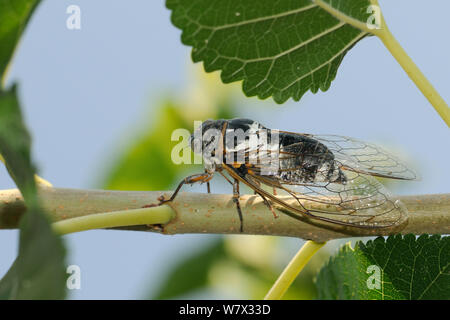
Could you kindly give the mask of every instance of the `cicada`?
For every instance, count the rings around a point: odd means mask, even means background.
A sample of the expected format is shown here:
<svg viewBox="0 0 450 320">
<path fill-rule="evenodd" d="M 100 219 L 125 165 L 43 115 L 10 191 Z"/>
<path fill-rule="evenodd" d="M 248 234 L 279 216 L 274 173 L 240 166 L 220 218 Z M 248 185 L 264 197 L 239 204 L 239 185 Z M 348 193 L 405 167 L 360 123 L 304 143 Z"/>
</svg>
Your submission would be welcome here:
<svg viewBox="0 0 450 320">
<path fill-rule="evenodd" d="M 407 211 L 400 202 L 392 198 L 386 188 L 378 181 L 377 177 L 404 180 L 416 180 L 416 174 L 395 157 L 376 145 L 344 136 L 307 134 L 268 129 L 256 121 L 238 118 L 230 120 L 208 120 L 203 122 L 190 137 L 190 146 L 193 151 L 202 155 L 205 172 L 184 178 L 168 200 L 161 196 L 159 205 L 173 201 L 184 184 L 205 183 L 210 193 L 210 181 L 216 173 L 222 176 L 233 186 L 233 200 L 236 206 L 240 221 L 240 231 L 243 232 L 244 224 L 239 198 L 240 197 L 239 184 L 243 183 L 259 195 L 276 218 L 276 209 L 294 218 L 301 220 L 319 221 L 339 225 L 362 228 L 382 228 L 396 226 L 406 221 Z"/>
</svg>

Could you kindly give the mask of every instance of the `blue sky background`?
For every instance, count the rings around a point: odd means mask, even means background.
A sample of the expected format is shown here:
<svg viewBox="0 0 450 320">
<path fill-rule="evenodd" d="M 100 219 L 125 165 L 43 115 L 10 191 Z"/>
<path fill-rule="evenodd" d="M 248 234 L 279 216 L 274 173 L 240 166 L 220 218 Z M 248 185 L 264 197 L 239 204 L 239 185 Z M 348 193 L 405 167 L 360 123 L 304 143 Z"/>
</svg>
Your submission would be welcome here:
<svg viewBox="0 0 450 320">
<path fill-rule="evenodd" d="M 34 139 L 33 154 L 42 175 L 57 187 L 86 188 L 97 187 L 101 176 L 117 148 L 132 134 L 135 123 L 169 92 L 177 92 L 187 86 L 191 50 L 180 43 L 180 31 L 171 25 L 163 0 L 104 0 L 88 1 L 44 0 L 31 20 L 13 63 L 8 83 L 18 81 L 24 114 Z M 379 143 L 397 151 L 422 175 L 422 181 L 403 184 L 398 192 L 404 194 L 449 193 L 450 134 L 448 128 L 377 38 L 371 37 L 360 42 L 347 54 L 329 91 L 314 95 L 308 92 L 301 102 L 289 102 L 281 106 L 269 101 L 262 102 L 255 98 L 242 99 L 241 115 L 259 120 L 268 127 L 300 132 L 341 134 Z M 169 264 L 206 242 L 209 236 L 201 235 L 166 236 L 134 232 L 91 231 L 65 237 L 71 252 L 67 263 L 80 265 L 82 272 L 82 290 L 70 293 L 70 298 L 101 299 L 139 298 L 158 282 Z M 450 11 L 450 2 L 446 0 L 408 0 L 380 1 L 384 15 L 392 32 L 446 101 L 450 102 L 450 48 L 448 15 Z M 0 274 L 5 273 L 17 254 L 17 231 L 0 231 Z M 82 30 L 66 29 L 66 8 L 73 3 L 79 5 L 82 12 Z M 13 184 L 2 166 L 0 170 L 0 188 L 14 188 Z M 265 106 L 262 112 L 254 113 L 260 104 Z"/>
</svg>

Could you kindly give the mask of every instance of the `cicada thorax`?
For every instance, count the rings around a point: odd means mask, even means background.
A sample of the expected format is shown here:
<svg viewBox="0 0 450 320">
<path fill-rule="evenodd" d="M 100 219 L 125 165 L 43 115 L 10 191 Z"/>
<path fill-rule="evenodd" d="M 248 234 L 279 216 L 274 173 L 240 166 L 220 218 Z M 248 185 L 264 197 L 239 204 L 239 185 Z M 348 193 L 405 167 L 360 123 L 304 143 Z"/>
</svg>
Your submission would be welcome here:
<svg viewBox="0 0 450 320">
<path fill-rule="evenodd" d="M 249 119 L 231 119 L 222 124 L 223 142 L 223 162 L 234 168 L 238 168 L 242 166 L 248 168 L 250 164 L 254 164 L 258 163 L 258 157 L 260 152 L 267 149 L 267 143 L 270 142 L 270 129 L 265 128 L 259 123 Z"/>
</svg>

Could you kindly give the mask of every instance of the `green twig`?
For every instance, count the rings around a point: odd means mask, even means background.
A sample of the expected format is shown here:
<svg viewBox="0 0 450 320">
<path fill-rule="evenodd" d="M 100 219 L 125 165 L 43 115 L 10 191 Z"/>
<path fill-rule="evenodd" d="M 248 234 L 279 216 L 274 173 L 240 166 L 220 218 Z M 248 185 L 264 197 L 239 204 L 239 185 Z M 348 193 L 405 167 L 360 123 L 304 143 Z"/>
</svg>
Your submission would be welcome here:
<svg viewBox="0 0 450 320">
<path fill-rule="evenodd" d="M 161 207 L 134 209 L 101 213 L 68 219 L 53 223 L 53 228 L 56 233 L 62 234 L 66 234 L 96 229 L 119 227 L 138 225 L 162 225 L 168 223 L 174 216 L 173 210 L 166 206 L 162 206 Z"/>
</svg>

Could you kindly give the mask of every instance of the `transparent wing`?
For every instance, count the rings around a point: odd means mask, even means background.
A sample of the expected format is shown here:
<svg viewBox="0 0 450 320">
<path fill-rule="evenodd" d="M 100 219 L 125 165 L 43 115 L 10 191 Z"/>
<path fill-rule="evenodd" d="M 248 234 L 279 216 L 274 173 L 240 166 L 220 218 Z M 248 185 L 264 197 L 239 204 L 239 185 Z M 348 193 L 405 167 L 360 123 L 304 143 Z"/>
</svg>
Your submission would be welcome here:
<svg viewBox="0 0 450 320">
<path fill-rule="evenodd" d="M 295 213 L 317 219 L 341 225 L 369 228 L 379 228 L 390 227 L 402 224 L 407 220 L 407 210 L 401 202 L 392 198 L 387 189 L 374 177 L 356 172 L 348 172 L 346 184 L 332 183 L 310 183 L 300 185 L 285 183 L 266 177 L 248 173 L 245 179 L 257 189 L 264 185 L 277 190 L 276 195 L 265 193 L 268 198 L 286 208 L 287 211 L 293 212 L 292 207 L 299 208 Z"/>
<path fill-rule="evenodd" d="M 407 180 L 414 180 L 418 178 L 417 174 L 394 156 L 379 146 L 359 140 L 343 136 L 331 135 L 324 135 L 302 134 L 304 136 L 312 138 L 325 145 L 333 154 L 336 161 L 341 165 L 344 170 L 357 172 L 387 178 Z"/>
</svg>

